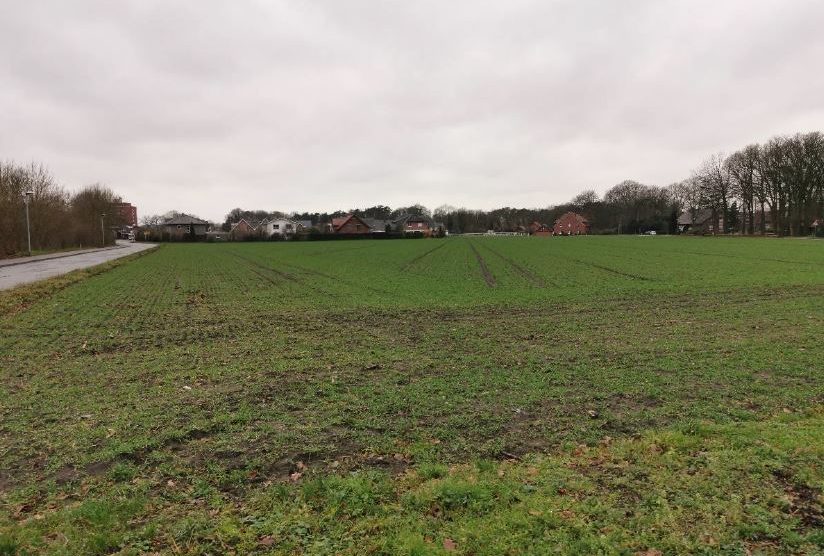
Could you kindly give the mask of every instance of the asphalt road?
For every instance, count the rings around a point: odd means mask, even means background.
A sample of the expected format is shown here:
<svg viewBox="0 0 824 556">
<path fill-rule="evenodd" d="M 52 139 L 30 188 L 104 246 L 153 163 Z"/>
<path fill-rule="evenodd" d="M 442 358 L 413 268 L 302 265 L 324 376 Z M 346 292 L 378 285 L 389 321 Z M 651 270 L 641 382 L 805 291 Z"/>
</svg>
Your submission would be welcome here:
<svg viewBox="0 0 824 556">
<path fill-rule="evenodd" d="M 29 261 L 17 260 L 8 262 L 4 265 L 0 262 L 0 290 L 9 289 L 19 285 L 30 283 L 49 278 L 77 270 L 94 266 L 155 247 L 155 244 L 135 243 L 124 241 L 118 241 L 116 248 L 112 248 L 81 252 L 76 254 L 58 253 L 51 257 L 48 255 L 34 258 Z"/>
</svg>

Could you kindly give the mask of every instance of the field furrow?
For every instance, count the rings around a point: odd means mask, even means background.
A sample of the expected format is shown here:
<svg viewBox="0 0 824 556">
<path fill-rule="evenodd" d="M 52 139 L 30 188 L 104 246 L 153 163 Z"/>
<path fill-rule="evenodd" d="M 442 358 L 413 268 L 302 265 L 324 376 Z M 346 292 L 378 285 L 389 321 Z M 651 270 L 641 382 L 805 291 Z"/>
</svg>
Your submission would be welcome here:
<svg viewBox="0 0 824 556">
<path fill-rule="evenodd" d="M 554 553 L 573 547 L 579 553 L 732 553 L 820 553 L 824 444 L 824 344 L 824 241 L 663 237 L 469 238 L 437 239 L 171 245 L 75 281 L 71 277 L 0 293 L 0 554 L 217 553 L 331 554 Z"/>
</svg>

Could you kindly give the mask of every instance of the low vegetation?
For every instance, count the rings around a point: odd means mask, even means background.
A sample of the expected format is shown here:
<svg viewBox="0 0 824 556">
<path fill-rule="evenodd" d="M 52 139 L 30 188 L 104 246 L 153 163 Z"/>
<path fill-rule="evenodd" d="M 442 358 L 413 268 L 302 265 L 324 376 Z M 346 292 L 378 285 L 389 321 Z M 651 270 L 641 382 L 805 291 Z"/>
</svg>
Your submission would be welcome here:
<svg viewBox="0 0 824 556">
<path fill-rule="evenodd" d="M 219 553 L 327 554 L 678 553 L 821 553 L 824 549 L 822 502 L 824 435 L 821 329 L 824 312 L 824 251 L 816 240 L 584 237 L 576 238 L 456 238 L 430 241 L 169 245 L 109 270 L 0 293 L 0 554 Z"/>
</svg>

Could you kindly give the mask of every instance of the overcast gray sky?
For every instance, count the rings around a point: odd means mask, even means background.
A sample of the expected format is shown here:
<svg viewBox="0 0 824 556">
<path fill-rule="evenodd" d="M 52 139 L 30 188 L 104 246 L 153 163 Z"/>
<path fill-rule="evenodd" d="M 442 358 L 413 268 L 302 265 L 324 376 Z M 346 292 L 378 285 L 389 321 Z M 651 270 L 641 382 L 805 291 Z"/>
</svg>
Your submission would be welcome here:
<svg viewBox="0 0 824 556">
<path fill-rule="evenodd" d="M 176 1 L 0 0 L 0 160 L 44 162 L 67 188 L 102 181 L 138 206 L 140 216 L 175 209 L 219 220 L 233 207 L 329 211 L 382 203 L 396 206 L 420 202 L 432 208 L 442 204 L 482 208 L 505 206 L 539 207 L 566 201 L 586 187 L 602 192 L 625 178 L 662 186 L 685 177 L 705 156 L 784 133 L 824 129 L 824 1 L 624 0 L 620 1 L 480 0 Z"/>
</svg>

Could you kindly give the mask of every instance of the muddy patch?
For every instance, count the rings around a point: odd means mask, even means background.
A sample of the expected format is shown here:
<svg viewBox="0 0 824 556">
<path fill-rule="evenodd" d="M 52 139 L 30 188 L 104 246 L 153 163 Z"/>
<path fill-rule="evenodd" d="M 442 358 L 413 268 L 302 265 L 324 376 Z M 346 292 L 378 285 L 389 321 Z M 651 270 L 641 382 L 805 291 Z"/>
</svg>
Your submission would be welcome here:
<svg viewBox="0 0 824 556">
<path fill-rule="evenodd" d="M 785 492 L 789 500 L 788 514 L 798 518 L 803 529 L 819 530 L 824 528 L 824 508 L 821 501 L 821 492 L 817 489 L 798 482 L 792 474 L 784 469 L 772 473 Z"/>
</svg>

